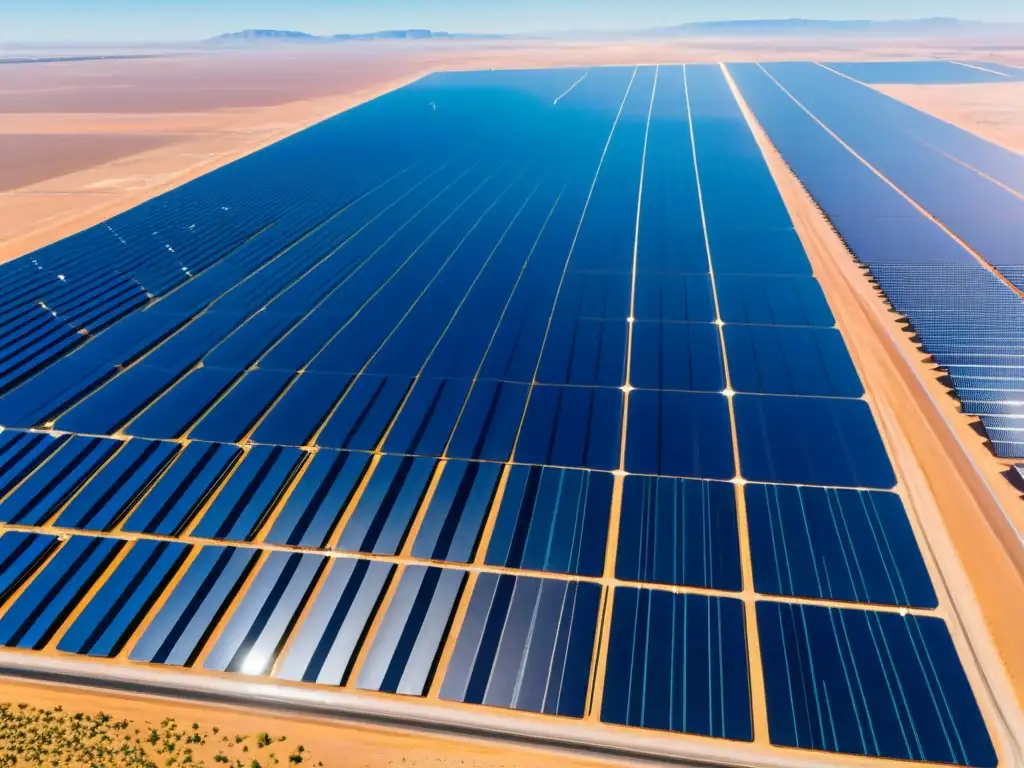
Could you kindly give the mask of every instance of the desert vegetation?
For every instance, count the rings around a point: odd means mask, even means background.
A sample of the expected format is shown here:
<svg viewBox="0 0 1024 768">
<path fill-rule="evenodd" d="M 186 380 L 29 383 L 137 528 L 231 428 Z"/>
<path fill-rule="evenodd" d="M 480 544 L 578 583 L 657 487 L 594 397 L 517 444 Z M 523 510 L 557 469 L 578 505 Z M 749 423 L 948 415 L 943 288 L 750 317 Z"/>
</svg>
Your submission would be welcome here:
<svg viewBox="0 0 1024 768">
<path fill-rule="evenodd" d="M 63 707 L 40 708 L 24 703 L 0 703 L 0 768 L 80 766 L 157 768 L 177 766 L 228 766 L 232 768 L 269 768 L 276 766 L 324 766 L 321 761 L 313 759 L 302 744 L 290 744 L 285 736 L 275 736 L 267 732 L 248 734 L 228 734 L 217 727 L 197 722 L 181 723 L 170 717 L 157 723 L 117 719 L 102 711 L 91 713 L 66 711 Z"/>
</svg>

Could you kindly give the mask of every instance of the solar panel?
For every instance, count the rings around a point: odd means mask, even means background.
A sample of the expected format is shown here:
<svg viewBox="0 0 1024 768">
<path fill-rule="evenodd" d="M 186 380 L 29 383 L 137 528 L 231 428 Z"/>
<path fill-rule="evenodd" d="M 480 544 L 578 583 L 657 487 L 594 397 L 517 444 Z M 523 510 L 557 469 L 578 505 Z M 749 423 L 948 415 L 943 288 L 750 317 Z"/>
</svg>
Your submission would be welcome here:
<svg viewBox="0 0 1024 768">
<path fill-rule="evenodd" d="M 734 398 L 741 470 L 746 479 L 756 481 L 887 489 L 895 486 L 895 475 L 868 405 L 862 401 L 825 398 L 740 395 Z"/>
<path fill-rule="evenodd" d="M 584 715 L 601 589 L 596 584 L 484 573 L 477 579 L 440 693 L 442 699 L 580 718 Z"/>
<path fill-rule="evenodd" d="M 739 600 L 619 587 L 615 591 L 605 687 L 614 694 L 605 697 L 600 719 L 605 722 L 748 741 L 753 739 L 743 606 Z"/>
<path fill-rule="evenodd" d="M 616 577 L 623 580 L 736 591 L 741 590 L 741 572 L 735 486 L 728 483 L 652 477 L 628 476 L 624 482 L 622 506 L 617 546 Z"/>
<path fill-rule="evenodd" d="M 768 706 L 769 730 L 772 743 L 777 745 L 886 758 L 980 766 L 996 766 L 996 755 L 945 624 L 936 617 L 777 603 L 758 602 L 757 613 Z"/>
<path fill-rule="evenodd" d="M 853 602 L 935 608 L 938 602 L 906 513 L 897 494 L 809 487 L 747 484 L 744 490 L 755 586 L 758 593 Z"/>
</svg>

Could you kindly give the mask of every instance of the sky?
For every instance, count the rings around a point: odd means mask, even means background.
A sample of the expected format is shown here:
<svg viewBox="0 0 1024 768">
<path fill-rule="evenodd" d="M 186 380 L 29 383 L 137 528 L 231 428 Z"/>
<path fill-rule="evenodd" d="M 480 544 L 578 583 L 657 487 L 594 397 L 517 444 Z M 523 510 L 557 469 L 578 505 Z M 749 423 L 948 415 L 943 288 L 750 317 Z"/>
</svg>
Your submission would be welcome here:
<svg viewBox="0 0 1024 768">
<path fill-rule="evenodd" d="M 253 28 L 298 30 L 315 34 L 354 33 L 387 29 L 424 28 L 454 32 L 501 33 L 625 30 L 711 20 L 767 18 L 864 19 L 882 20 L 946 16 L 985 21 L 1024 21 L 1024 3 L 1020 0 L 351 0 L 0 0 L 0 42 L 148 42 L 201 40 L 224 32 Z"/>
</svg>

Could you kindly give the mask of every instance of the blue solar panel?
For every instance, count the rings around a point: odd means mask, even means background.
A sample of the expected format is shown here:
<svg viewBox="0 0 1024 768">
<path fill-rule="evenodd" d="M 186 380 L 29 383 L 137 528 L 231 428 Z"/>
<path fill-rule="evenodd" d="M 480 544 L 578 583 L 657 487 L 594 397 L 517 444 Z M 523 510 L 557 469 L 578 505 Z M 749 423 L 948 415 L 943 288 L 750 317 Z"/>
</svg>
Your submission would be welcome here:
<svg viewBox="0 0 1024 768">
<path fill-rule="evenodd" d="M 624 482 L 615 567 L 616 577 L 623 580 L 736 591 L 741 590 L 741 574 L 735 486 L 728 483 L 650 477 L 628 476 Z"/>
<path fill-rule="evenodd" d="M 57 648 L 62 651 L 99 657 L 112 657 L 118 654 L 180 566 L 190 549 L 185 544 L 141 540 L 134 543 L 127 555 L 59 641 Z"/>
<path fill-rule="evenodd" d="M 817 280 L 811 277 L 772 277 L 764 275 L 724 275 L 716 275 L 716 284 L 722 320 L 727 323 L 745 323 L 775 325 L 833 326 L 835 321 Z"/>
<path fill-rule="evenodd" d="M 183 576 L 159 611 L 151 618 L 145 631 L 130 653 L 132 660 L 183 666 L 187 666 L 193 663 L 225 610 L 258 558 L 259 552 L 253 550 L 214 546 L 202 547 L 196 558 L 189 563 Z"/>
<path fill-rule="evenodd" d="M 0 535 L 0 606 L 4 603 L 18 587 L 43 561 L 48 554 L 57 544 L 56 536 L 10 531 Z"/>
<path fill-rule="evenodd" d="M 596 577 L 602 575 L 612 498 L 612 476 L 605 473 L 543 467 L 515 467 L 510 469 L 486 556 L 486 564 L 502 567 Z"/>
<path fill-rule="evenodd" d="M 224 627 L 203 664 L 205 669 L 220 671 L 232 671 L 255 675 L 267 672 L 274 663 L 279 648 L 310 594 L 321 571 L 326 563 L 326 558 L 317 555 L 279 552 L 272 552 L 264 560 L 244 595 Z"/>
<path fill-rule="evenodd" d="M 771 742 L 777 745 L 887 758 L 995 767 L 997 758 L 946 627 L 941 618 L 761 602 L 757 610 Z"/>
<path fill-rule="evenodd" d="M 609 694 L 605 696 L 600 718 L 605 722 L 748 741 L 753 738 L 743 605 L 740 600 L 619 587 L 615 591 L 605 684 Z"/>
<path fill-rule="evenodd" d="M 811 395 L 855 398 L 863 395 L 863 387 L 840 333 L 836 329 L 763 326 L 728 325 L 724 330 L 732 389 L 743 392 L 785 395 Z"/>
<path fill-rule="evenodd" d="M 356 683 L 359 688 L 386 692 L 420 696 L 425 695 L 434 675 L 439 654 L 448 632 L 452 615 L 467 575 L 457 570 L 411 566 L 404 571 Z"/>
<path fill-rule="evenodd" d="M 876 84 L 915 84 L 924 85 L 986 83 L 1008 82 L 1008 77 L 998 74 L 998 70 L 987 71 L 949 61 L 909 61 L 905 62 L 852 62 L 830 63 L 826 65 L 837 71 L 865 83 Z M 988 68 L 989 65 L 977 65 Z"/>
<path fill-rule="evenodd" d="M 627 437 L 626 470 L 633 473 L 717 479 L 731 479 L 735 473 L 727 398 L 719 394 L 679 392 L 660 392 L 639 390 L 632 393 L 629 400 L 629 428 Z"/>
<path fill-rule="evenodd" d="M 59 628 L 68 614 L 77 604 L 125 544 L 121 540 L 77 536 L 69 538 L 13 603 L 8 607 L 0 620 L 0 645 L 29 649 L 42 649 Z"/>
<path fill-rule="evenodd" d="M 442 699 L 580 718 L 584 715 L 601 589 L 596 584 L 484 573 L 478 577 L 440 692 Z"/>
<path fill-rule="evenodd" d="M 900 497 L 891 493 L 806 487 L 749 484 L 744 488 L 755 588 L 759 593 L 854 602 L 934 608 L 939 604 Z"/>
<path fill-rule="evenodd" d="M 432 459 L 394 456 L 382 456 L 343 528 L 337 547 L 349 551 L 394 555 L 398 553 L 407 535 L 414 516 L 423 500 L 438 462 Z"/>
<path fill-rule="evenodd" d="M 288 651 L 273 674 L 282 679 L 339 686 L 346 682 L 366 629 L 374 614 L 394 569 L 392 564 L 349 559 L 336 559 L 332 563 L 324 584 L 305 619 L 296 630 Z"/>
<path fill-rule="evenodd" d="M 636 388 L 689 390 L 697 391 L 720 392 L 726 387 L 718 327 L 709 323 L 669 323 L 635 322 L 633 326 L 630 384 Z"/>
<path fill-rule="evenodd" d="M 367 454 L 329 451 L 323 450 L 315 455 L 288 496 L 266 538 L 269 543 L 296 546 L 325 547 L 370 463 L 371 457 Z"/>
<path fill-rule="evenodd" d="M 532 390 L 520 434 L 514 459 L 518 462 L 582 468 L 611 470 L 617 468 L 619 461 L 619 439 L 622 416 L 622 393 L 612 388 L 535 386 Z"/>
<path fill-rule="evenodd" d="M 501 465 L 475 462 L 448 461 L 430 499 L 412 550 L 413 556 L 431 560 L 465 563 L 470 562 L 476 550 L 484 522 L 496 497 L 501 473 Z"/>
<path fill-rule="evenodd" d="M 744 478 L 754 481 L 859 487 L 886 489 L 893 487 L 896 481 L 886 450 L 867 404 L 861 401 L 823 398 L 740 395 L 734 399 L 741 469 Z"/>
<path fill-rule="evenodd" d="M 0 643 L 142 664 L 200 666 L 212 674 L 297 682 L 441 700 L 751 742 L 760 688 L 749 671 L 764 668 L 771 740 L 789 745 L 985 764 L 985 738 L 949 639 L 910 646 L 893 636 L 893 660 L 871 646 L 905 606 L 922 637 L 942 626 L 924 612 L 943 611 L 900 497 L 888 455 L 850 356 L 761 147 L 726 75 L 731 73 L 775 144 L 877 285 L 960 389 L 967 409 L 981 410 L 996 453 L 1019 454 L 1014 363 L 1024 306 L 1001 278 L 1018 279 L 1019 202 L 984 176 L 1016 190 L 1020 160 L 816 65 L 767 65 L 842 135 L 977 249 L 1004 259 L 996 276 L 829 135 L 755 64 L 435 74 L 355 108 L 0 270 L 0 523 Z M 749 657 L 757 595 L 774 602 L 760 608 L 761 665 Z M 75 530 L 69 538 L 9 531 L 9 523 Z M 864 604 L 798 624 L 829 600 Z M 910 696 L 886 698 L 885 681 L 912 687 Z"/>
</svg>

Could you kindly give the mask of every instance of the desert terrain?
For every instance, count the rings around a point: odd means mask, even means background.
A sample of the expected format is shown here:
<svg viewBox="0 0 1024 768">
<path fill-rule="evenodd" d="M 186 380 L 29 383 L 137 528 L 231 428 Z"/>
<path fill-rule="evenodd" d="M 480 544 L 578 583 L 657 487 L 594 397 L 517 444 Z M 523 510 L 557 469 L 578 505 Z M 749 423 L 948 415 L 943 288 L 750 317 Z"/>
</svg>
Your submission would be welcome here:
<svg viewBox="0 0 1024 768">
<path fill-rule="evenodd" d="M 719 40 L 704 42 L 517 44 L 355 44 L 311 51 L 286 47 L 255 51 L 200 52 L 142 59 L 22 65 L 5 70 L 0 100 L 0 261 L 14 258 L 95 223 L 338 112 L 436 70 L 765 59 L 983 58 L 963 43 L 870 45 L 856 41 L 828 47 L 797 42 Z M 1010 467 L 994 458 L 922 355 L 757 126 L 753 126 L 862 377 L 934 577 L 955 610 L 947 618 L 972 682 L 989 691 L 996 708 L 985 713 L 994 732 L 1024 732 L 1019 716 L 1024 694 L 1024 616 L 1024 560 L 1012 529 L 1024 530 L 1024 501 L 1005 476 Z M 255 730 L 251 712 L 7 681 L 0 702 L 25 702 L 35 708 L 107 713 L 146 728 L 169 718 L 235 735 L 264 730 L 308 751 L 307 764 L 332 766 L 451 765 L 486 768 L 562 765 L 571 768 L 606 764 L 522 748 L 262 714 Z M 881 91 L 1020 152 L 1024 145 L 1024 83 L 993 86 L 882 86 Z M 197 758 L 214 760 L 213 742 L 196 751 Z M 995 52 L 988 58 L 1014 64 L 1014 53 Z"/>
</svg>

